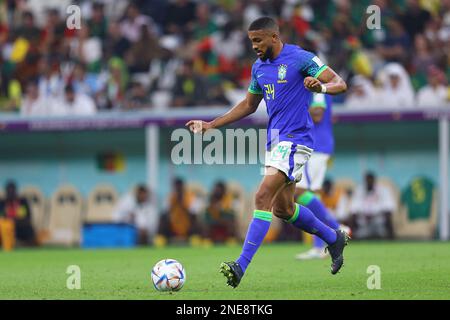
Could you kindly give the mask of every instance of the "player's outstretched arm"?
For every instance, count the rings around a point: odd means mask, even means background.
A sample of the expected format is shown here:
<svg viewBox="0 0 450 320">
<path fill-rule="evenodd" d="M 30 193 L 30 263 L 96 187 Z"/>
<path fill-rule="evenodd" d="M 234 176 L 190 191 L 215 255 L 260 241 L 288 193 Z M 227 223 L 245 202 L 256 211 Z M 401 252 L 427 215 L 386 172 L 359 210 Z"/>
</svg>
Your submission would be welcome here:
<svg viewBox="0 0 450 320">
<path fill-rule="evenodd" d="M 222 127 L 229 124 L 239 120 L 253 113 L 257 110 L 259 104 L 262 99 L 262 94 L 253 94 L 248 91 L 246 97 L 239 103 L 226 113 L 209 122 L 207 122 L 200 120 L 191 120 L 185 124 L 190 130 L 195 133 L 204 132 L 209 129 Z"/>
<path fill-rule="evenodd" d="M 333 95 L 339 94 L 345 92 L 347 89 L 347 84 L 334 70 L 329 67 L 327 67 L 319 76 L 317 79 L 313 77 L 306 77 L 304 80 L 304 86 L 309 90 L 313 92 L 321 93 L 325 93 Z"/>
</svg>

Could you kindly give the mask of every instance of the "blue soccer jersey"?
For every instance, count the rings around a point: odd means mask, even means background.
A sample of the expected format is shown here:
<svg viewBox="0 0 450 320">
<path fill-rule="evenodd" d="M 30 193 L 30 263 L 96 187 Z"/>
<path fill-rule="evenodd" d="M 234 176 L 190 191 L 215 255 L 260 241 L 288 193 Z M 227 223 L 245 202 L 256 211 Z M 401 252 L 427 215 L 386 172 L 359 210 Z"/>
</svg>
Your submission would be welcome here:
<svg viewBox="0 0 450 320">
<path fill-rule="evenodd" d="M 332 98 L 330 95 L 314 93 L 310 107 L 310 108 L 317 107 L 324 108 L 324 112 L 322 120 L 318 123 L 314 124 L 313 134 L 314 138 L 314 151 L 323 153 L 331 155 L 334 151 L 334 141 L 332 121 Z"/>
<path fill-rule="evenodd" d="M 269 120 L 268 125 L 267 150 L 270 150 L 272 142 L 279 141 L 291 141 L 298 145 L 303 145 L 310 148 L 314 148 L 313 129 L 314 125 L 308 110 L 312 94 L 303 85 L 304 78 L 308 76 L 317 77 L 327 68 L 320 60 L 317 56 L 295 45 L 285 44 L 280 53 L 274 60 L 267 59 L 265 62 L 259 59 L 253 64 L 252 71 L 252 77 L 248 92 L 255 94 L 262 94 L 266 103 Z M 278 138 L 272 133 L 278 131 Z"/>
</svg>

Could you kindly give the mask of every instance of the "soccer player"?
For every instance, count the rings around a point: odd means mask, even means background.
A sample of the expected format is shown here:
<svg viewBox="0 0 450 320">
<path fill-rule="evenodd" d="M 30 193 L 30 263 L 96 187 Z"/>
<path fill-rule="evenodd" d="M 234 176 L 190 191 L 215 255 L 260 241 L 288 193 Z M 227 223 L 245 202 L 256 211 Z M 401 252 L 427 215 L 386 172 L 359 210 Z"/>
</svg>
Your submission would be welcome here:
<svg viewBox="0 0 450 320">
<path fill-rule="evenodd" d="M 255 196 L 255 209 L 246 237 L 241 254 L 236 261 L 222 263 L 220 269 L 227 279 L 227 284 L 234 288 L 238 286 L 248 266 L 268 231 L 272 218 L 272 214 L 291 223 L 297 228 L 318 236 L 327 244 L 332 259 L 331 273 L 336 274 L 343 265 L 343 252 L 349 238 L 344 231 L 332 229 L 315 217 L 308 208 L 295 203 L 294 199 L 295 185 L 301 178 L 301 169 L 311 155 L 314 145 L 312 129 L 313 125 L 308 109 L 312 91 L 333 94 L 338 94 L 346 91 L 346 83 L 333 70 L 322 63 L 319 58 L 295 45 L 283 44 L 280 38 L 279 28 L 274 20 L 268 17 L 262 17 L 252 22 L 248 30 L 248 36 L 258 57 L 252 68 L 252 79 L 246 97 L 229 111 L 210 122 L 199 120 L 191 120 L 185 124 L 195 133 L 203 132 L 209 129 L 221 127 L 239 120 L 255 112 L 260 102 L 264 98 L 269 116 L 265 166 L 266 172 Z"/>
<path fill-rule="evenodd" d="M 297 202 L 311 210 L 317 218 L 327 225 L 334 229 L 338 229 L 340 226 L 336 219 L 325 207 L 315 193 L 321 190 L 325 176 L 328 160 L 334 149 L 334 139 L 332 129 L 332 101 L 331 96 L 320 93 L 314 93 L 309 109 L 314 125 L 313 133 L 314 139 L 314 151 L 311 157 L 303 167 L 302 178 L 296 185 L 295 197 Z M 318 237 L 313 235 L 313 248 L 303 253 L 296 255 L 297 259 L 301 260 L 325 258 L 327 255 L 324 250 L 326 244 Z M 341 227 L 347 232 L 348 228 Z"/>
</svg>

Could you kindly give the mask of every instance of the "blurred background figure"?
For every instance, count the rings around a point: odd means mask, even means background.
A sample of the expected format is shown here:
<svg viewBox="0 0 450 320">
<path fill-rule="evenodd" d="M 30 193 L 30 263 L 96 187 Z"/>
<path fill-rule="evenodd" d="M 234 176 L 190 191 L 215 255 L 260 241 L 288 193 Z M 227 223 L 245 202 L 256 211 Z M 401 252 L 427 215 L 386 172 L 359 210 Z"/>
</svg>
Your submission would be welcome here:
<svg viewBox="0 0 450 320">
<path fill-rule="evenodd" d="M 359 239 L 368 238 L 377 238 L 394 239 L 394 232 L 392 222 L 392 214 L 397 210 L 393 197 L 387 188 L 378 182 L 374 173 L 368 172 L 365 176 L 364 184 L 357 187 L 352 197 L 352 201 L 350 206 L 351 220 L 351 228 L 355 237 Z"/>
<path fill-rule="evenodd" d="M 389 63 L 382 69 L 380 77 L 380 83 L 382 87 L 380 91 L 380 95 L 383 99 L 383 103 L 378 105 L 379 107 L 388 108 L 405 108 L 413 106 L 414 102 L 414 91 L 409 76 L 403 67 L 398 63 Z"/>
<path fill-rule="evenodd" d="M 361 75 L 356 75 L 351 81 L 351 87 L 350 91 L 347 95 L 345 102 L 345 105 L 349 108 L 355 109 L 359 109 L 376 108 L 378 104 L 378 99 L 379 95 L 376 88 L 372 83 L 371 80 Z"/>
<path fill-rule="evenodd" d="M 135 226 L 138 231 L 138 244 L 143 245 L 149 244 L 157 233 L 157 230 L 159 222 L 159 216 L 155 206 L 155 203 L 150 191 L 144 184 L 139 184 L 133 191 L 126 194 L 120 199 L 114 213 L 114 220 L 117 222 L 127 223 Z"/>
<path fill-rule="evenodd" d="M 235 213 L 233 207 L 233 195 L 227 192 L 225 183 L 221 181 L 215 182 L 215 184 L 211 193 L 204 217 L 205 222 L 204 227 L 204 237 L 215 243 L 219 242 L 221 243 L 225 242 L 232 243 L 236 242 L 236 230 L 237 230 Z"/>
<path fill-rule="evenodd" d="M 54 112 L 50 115 L 55 115 L 60 116 L 64 115 L 85 116 L 94 115 L 96 112 L 96 107 L 93 99 L 89 96 L 82 93 L 76 93 L 76 92 L 72 84 L 67 84 L 64 90 L 64 95 L 55 105 Z"/>
<path fill-rule="evenodd" d="M 124 102 L 124 107 L 123 109 L 127 111 L 140 110 L 150 109 L 151 108 L 149 95 L 144 85 L 138 81 L 134 81 L 129 91 L 126 95 Z"/>
<path fill-rule="evenodd" d="M 21 111 L 21 115 L 26 116 L 45 116 L 51 114 L 51 110 L 53 102 L 52 98 L 45 99 L 41 97 L 38 88 L 37 83 L 31 80 L 26 86 L 25 94 L 22 105 L 20 109 Z"/>
<path fill-rule="evenodd" d="M 207 98 L 206 83 L 205 79 L 197 72 L 193 68 L 192 61 L 185 60 L 179 71 L 179 75 L 175 84 L 174 90 L 173 105 L 176 107 L 186 107 L 198 105 L 206 105 Z"/>
<path fill-rule="evenodd" d="M 417 105 L 420 107 L 437 107 L 445 105 L 448 100 L 448 90 L 447 90 L 445 74 L 435 66 L 430 66 L 428 70 L 427 77 L 427 85 L 419 90 L 417 97 Z"/>
<path fill-rule="evenodd" d="M 19 197 L 16 184 L 15 182 L 10 180 L 6 183 L 5 190 L 5 198 L 0 200 L 0 236 L 5 247 L 6 242 L 10 243 L 6 246 L 11 248 L 15 242 L 18 246 L 34 246 L 37 244 L 34 231 L 32 225 L 31 211 L 28 203 L 26 199 Z"/>
<path fill-rule="evenodd" d="M 199 204 L 194 194 L 186 189 L 184 182 L 181 178 L 174 178 L 172 185 L 172 190 L 168 198 L 167 209 L 161 217 L 159 234 L 171 242 L 179 243 L 183 243 L 190 241 L 192 245 L 196 245 L 200 244 L 200 239 L 201 229 L 200 222 L 197 216 L 199 213 Z M 163 239 L 161 243 L 165 243 Z"/>
<path fill-rule="evenodd" d="M 326 178 L 324 181 L 323 186 L 319 193 L 320 197 L 321 200 L 327 209 L 336 216 L 336 210 L 340 199 L 342 194 L 342 191 L 334 186 L 333 180 Z"/>
</svg>

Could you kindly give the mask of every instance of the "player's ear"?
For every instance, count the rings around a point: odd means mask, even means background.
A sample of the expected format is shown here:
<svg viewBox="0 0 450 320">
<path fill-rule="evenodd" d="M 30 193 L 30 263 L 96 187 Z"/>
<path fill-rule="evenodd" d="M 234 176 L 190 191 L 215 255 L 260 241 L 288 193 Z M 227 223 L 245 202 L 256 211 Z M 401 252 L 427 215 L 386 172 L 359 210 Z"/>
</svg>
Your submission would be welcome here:
<svg viewBox="0 0 450 320">
<path fill-rule="evenodd" d="M 272 35 L 271 40 L 272 38 L 272 43 L 276 43 L 277 42 L 279 37 L 277 33 L 275 31 Z"/>
</svg>

